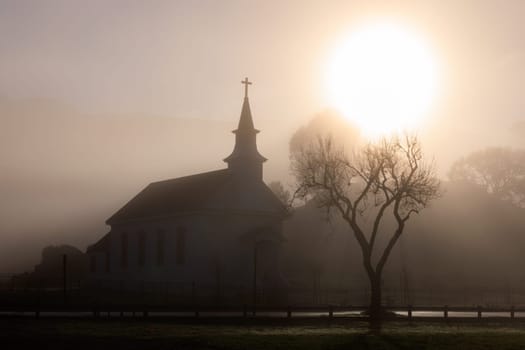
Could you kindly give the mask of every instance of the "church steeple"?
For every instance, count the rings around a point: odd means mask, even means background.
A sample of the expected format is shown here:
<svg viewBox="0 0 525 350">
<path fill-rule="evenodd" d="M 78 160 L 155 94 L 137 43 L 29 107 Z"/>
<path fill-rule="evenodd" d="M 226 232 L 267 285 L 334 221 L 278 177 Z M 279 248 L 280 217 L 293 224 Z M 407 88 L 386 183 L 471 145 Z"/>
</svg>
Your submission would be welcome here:
<svg viewBox="0 0 525 350">
<path fill-rule="evenodd" d="M 236 174 L 247 179 L 257 179 L 262 180 L 262 164 L 267 160 L 257 151 L 256 136 L 259 130 L 255 129 L 251 113 L 248 96 L 248 86 L 252 84 L 246 77 L 241 83 L 245 85 L 245 94 L 240 118 L 238 128 L 232 132 L 235 134 L 235 144 L 234 149 L 230 156 L 224 159 L 230 169 Z"/>
</svg>

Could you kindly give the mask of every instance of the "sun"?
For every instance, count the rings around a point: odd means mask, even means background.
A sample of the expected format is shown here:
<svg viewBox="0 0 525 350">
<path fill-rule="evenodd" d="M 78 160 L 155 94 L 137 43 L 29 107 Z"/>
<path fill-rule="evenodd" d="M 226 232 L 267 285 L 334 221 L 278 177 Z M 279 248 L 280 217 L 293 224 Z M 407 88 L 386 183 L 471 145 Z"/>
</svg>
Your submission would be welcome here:
<svg viewBox="0 0 525 350">
<path fill-rule="evenodd" d="M 404 130 L 417 128 L 428 113 L 431 104 L 435 97 L 438 83 L 437 66 L 432 52 L 426 43 L 414 32 L 398 24 L 385 22 L 365 25 L 345 35 L 332 54 L 326 69 L 326 90 L 329 104 L 341 112 L 344 116 L 358 125 L 363 133 L 371 137 Z"/>
</svg>

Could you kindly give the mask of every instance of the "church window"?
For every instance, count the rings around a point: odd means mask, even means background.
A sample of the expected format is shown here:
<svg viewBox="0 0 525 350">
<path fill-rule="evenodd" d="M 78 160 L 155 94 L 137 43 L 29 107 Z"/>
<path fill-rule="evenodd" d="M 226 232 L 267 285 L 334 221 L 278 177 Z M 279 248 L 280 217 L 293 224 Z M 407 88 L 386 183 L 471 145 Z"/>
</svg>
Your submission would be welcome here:
<svg viewBox="0 0 525 350">
<path fill-rule="evenodd" d="M 162 229 L 157 232 L 157 265 L 161 266 L 164 265 L 164 253 L 165 237 L 165 233 Z"/>
<path fill-rule="evenodd" d="M 93 253 L 93 255 L 91 255 L 90 260 L 90 270 L 92 273 L 96 272 L 96 257 Z"/>
<path fill-rule="evenodd" d="M 122 233 L 121 238 L 121 266 L 123 269 L 128 267 L 128 238 L 127 233 Z"/>
<path fill-rule="evenodd" d="M 185 257 L 186 233 L 186 229 L 183 227 L 179 227 L 178 229 L 177 227 L 176 240 L 176 264 L 181 265 L 185 263 Z"/>
<path fill-rule="evenodd" d="M 106 252 L 106 264 L 105 268 L 106 272 L 110 272 L 110 253 L 108 252 Z"/>
<path fill-rule="evenodd" d="M 142 267 L 143 266 L 145 265 L 146 251 L 146 233 L 142 231 L 138 233 L 138 265 Z"/>
</svg>

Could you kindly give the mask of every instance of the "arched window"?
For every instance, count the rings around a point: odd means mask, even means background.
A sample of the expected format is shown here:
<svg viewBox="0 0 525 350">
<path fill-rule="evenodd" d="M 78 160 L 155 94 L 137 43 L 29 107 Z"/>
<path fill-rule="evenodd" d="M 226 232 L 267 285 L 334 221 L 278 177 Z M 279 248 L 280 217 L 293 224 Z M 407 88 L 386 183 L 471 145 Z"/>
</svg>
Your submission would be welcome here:
<svg viewBox="0 0 525 350">
<path fill-rule="evenodd" d="M 138 263 L 139 267 L 143 267 L 145 265 L 146 255 L 146 232 L 142 231 L 138 233 Z"/>
<path fill-rule="evenodd" d="M 110 252 L 106 252 L 106 264 L 105 268 L 106 272 L 110 272 L 111 270 L 110 265 L 111 267 L 111 263 L 110 256 L 111 258 Z"/>
<path fill-rule="evenodd" d="M 121 238 L 121 267 L 124 269 L 126 269 L 128 265 L 128 238 L 127 233 L 122 233 Z"/>
<path fill-rule="evenodd" d="M 165 234 L 164 230 L 159 229 L 157 232 L 157 255 L 156 253 L 157 259 L 157 265 L 160 266 L 164 265 L 165 245 Z"/>
<path fill-rule="evenodd" d="M 178 227 L 177 229 L 176 236 L 176 250 L 175 248 L 176 256 L 176 261 L 177 265 L 181 265 L 185 263 L 186 243 L 186 228 L 182 227 Z"/>
<path fill-rule="evenodd" d="M 146 232 L 140 230 L 139 235 L 137 242 L 137 250 L 138 254 L 137 255 L 138 261 L 139 266 L 143 266 L 146 262 Z"/>
<path fill-rule="evenodd" d="M 90 271 L 93 273 L 95 273 L 97 269 L 96 268 L 97 261 L 96 260 L 96 256 L 95 254 L 91 254 L 90 259 Z"/>
</svg>

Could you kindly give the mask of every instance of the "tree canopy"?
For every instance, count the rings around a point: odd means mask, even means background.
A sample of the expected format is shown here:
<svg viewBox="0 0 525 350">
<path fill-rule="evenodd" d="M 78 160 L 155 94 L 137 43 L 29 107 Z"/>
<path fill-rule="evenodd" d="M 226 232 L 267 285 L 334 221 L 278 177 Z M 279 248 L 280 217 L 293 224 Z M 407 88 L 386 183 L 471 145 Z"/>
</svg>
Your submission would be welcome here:
<svg viewBox="0 0 525 350">
<path fill-rule="evenodd" d="M 496 196 L 501 199 L 509 201 L 518 206 L 525 207 L 525 150 L 521 150 L 497 147 L 492 147 L 480 151 L 474 152 L 456 161 L 452 166 L 449 175 L 450 180 L 456 182 L 465 182 L 480 187 L 485 191 Z"/>
<path fill-rule="evenodd" d="M 348 148 L 355 146 L 360 141 L 360 137 L 358 129 L 347 121 L 343 116 L 334 111 L 329 110 L 316 114 L 308 123 L 308 124 L 297 129 L 290 139 L 289 146 L 289 150 L 292 155 L 313 142 L 319 137 L 332 137 L 334 141 Z"/>
</svg>

